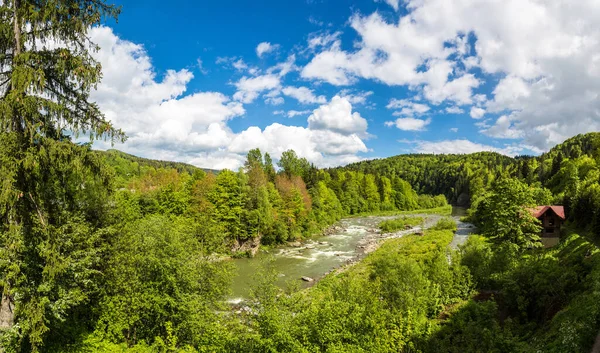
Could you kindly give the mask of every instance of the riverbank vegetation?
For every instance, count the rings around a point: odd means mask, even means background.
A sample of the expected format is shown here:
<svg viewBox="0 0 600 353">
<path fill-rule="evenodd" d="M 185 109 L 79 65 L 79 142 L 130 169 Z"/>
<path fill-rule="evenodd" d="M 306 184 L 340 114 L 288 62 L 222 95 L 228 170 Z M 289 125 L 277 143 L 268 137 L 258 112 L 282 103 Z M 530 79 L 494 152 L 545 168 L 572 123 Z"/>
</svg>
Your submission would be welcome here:
<svg viewBox="0 0 600 353">
<path fill-rule="evenodd" d="M 409 229 L 415 226 L 422 224 L 424 221 L 424 217 L 409 217 L 403 216 L 405 217 L 401 217 L 381 222 L 378 226 L 380 230 L 384 233 L 389 233 L 401 230 Z"/>
<path fill-rule="evenodd" d="M 550 203 L 564 205 L 569 226 L 597 241 L 600 235 L 600 132 L 577 136 L 536 157 L 509 157 L 489 152 L 466 155 L 407 155 L 356 163 L 340 168 L 319 169 L 291 150 L 283 152 L 278 161 L 257 149 L 249 150 L 243 169 L 211 171 L 180 163 L 150 161 L 115 151 L 93 152 L 90 144 L 74 143 L 74 136 L 89 135 L 91 139 L 124 140 L 126 134 L 110 123 L 88 96 L 101 77 L 101 68 L 91 55 L 87 30 L 106 18 L 116 18 L 120 9 L 100 1 L 30 3 L 6 0 L 0 8 L 0 63 L 2 76 L 0 107 L 0 293 L 0 350 L 7 353 L 52 352 L 488 352 L 580 352 L 589 350 L 600 325 L 600 273 L 597 247 L 583 237 L 567 233 L 555 249 L 539 249 L 538 224 L 526 207 Z M 273 245 L 312 236 L 345 216 L 371 214 L 450 213 L 448 202 L 471 207 L 468 217 L 481 230 L 481 237 L 473 237 L 457 252 L 448 248 L 457 224 L 445 218 L 423 235 L 390 240 L 359 264 L 330 276 L 307 291 L 285 291 L 274 285 L 277 274 L 267 268 L 258 274 L 250 306 L 236 315 L 223 306 L 232 273 L 224 254 L 251 254 L 262 245 Z M 69 43 L 69 47 L 50 48 L 29 44 L 49 42 Z"/>
</svg>

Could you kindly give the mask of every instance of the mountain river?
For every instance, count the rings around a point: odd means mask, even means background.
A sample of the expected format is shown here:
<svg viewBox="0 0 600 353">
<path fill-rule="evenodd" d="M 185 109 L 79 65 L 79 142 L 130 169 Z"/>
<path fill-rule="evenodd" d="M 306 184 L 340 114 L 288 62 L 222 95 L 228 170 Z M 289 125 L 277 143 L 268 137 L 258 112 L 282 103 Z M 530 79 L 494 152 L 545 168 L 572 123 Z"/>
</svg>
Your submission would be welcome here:
<svg viewBox="0 0 600 353">
<path fill-rule="evenodd" d="M 310 286 L 315 282 L 301 281 L 302 276 L 317 280 L 330 272 L 347 264 L 360 260 L 369 252 L 375 250 L 380 240 L 400 237 L 404 235 L 420 232 L 422 227 L 428 228 L 436 223 L 442 216 L 433 214 L 423 215 L 416 214 L 408 216 L 421 216 L 425 218 L 424 224 L 412 229 L 384 235 L 379 232 L 377 226 L 381 221 L 396 218 L 400 216 L 373 216 L 346 218 L 341 220 L 332 227 L 330 234 L 309 239 L 301 243 L 274 248 L 268 251 L 261 251 L 253 258 L 233 259 L 237 270 L 232 286 L 232 296 L 230 302 L 234 303 L 239 302 L 248 297 L 256 271 L 265 258 L 273 257 L 273 265 L 278 274 L 278 285 L 285 286 L 289 281 L 294 282 L 302 288 Z M 450 246 L 455 247 L 463 243 L 474 228 L 471 224 L 460 222 L 460 217 L 465 214 L 465 208 L 453 207 L 452 215 L 458 223 L 458 230 Z"/>
</svg>

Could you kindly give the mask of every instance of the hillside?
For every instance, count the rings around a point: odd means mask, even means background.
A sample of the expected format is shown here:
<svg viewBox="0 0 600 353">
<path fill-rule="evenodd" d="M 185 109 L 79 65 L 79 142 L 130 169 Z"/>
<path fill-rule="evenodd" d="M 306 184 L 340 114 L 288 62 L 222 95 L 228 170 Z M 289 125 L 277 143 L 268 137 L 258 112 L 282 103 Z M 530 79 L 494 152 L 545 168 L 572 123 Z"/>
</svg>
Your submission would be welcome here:
<svg viewBox="0 0 600 353">
<path fill-rule="evenodd" d="M 178 162 L 149 159 L 132 155 L 115 149 L 110 149 L 106 151 L 94 151 L 99 155 L 103 156 L 106 163 L 114 169 L 118 185 L 121 185 L 134 177 L 141 176 L 145 172 L 152 169 L 174 169 L 181 173 L 185 173 L 190 175 L 199 170 L 209 173 L 218 174 L 218 170 L 200 168 L 186 163 Z"/>
<path fill-rule="evenodd" d="M 359 162 L 342 167 L 332 169 L 333 172 L 343 170 L 350 170 L 390 177 L 398 176 L 409 183 L 418 193 L 433 194 L 444 194 L 450 203 L 464 206 L 468 206 L 496 180 L 503 177 L 517 178 L 529 184 L 538 183 L 545 187 L 558 190 L 557 180 L 551 180 L 562 168 L 577 159 L 584 157 L 596 160 L 600 157 L 600 133 L 595 132 L 574 136 L 537 157 L 525 156 L 518 156 L 514 158 L 491 152 L 481 152 L 470 154 L 452 154 L 444 155 L 422 154 L 409 154 Z"/>
</svg>

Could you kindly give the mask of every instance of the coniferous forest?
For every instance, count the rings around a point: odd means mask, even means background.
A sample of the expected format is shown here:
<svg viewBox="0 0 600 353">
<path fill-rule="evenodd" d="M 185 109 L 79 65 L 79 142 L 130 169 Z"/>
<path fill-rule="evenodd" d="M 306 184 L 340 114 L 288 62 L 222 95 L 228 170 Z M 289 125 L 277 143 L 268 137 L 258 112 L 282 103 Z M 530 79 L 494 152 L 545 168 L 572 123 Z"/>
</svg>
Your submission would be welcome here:
<svg viewBox="0 0 600 353">
<path fill-rule="evenodd" d="M 117 15 L 120 9 L 100 1 L 3 1 L 0 7 L 0 268 L 0 352 L 534 352 L 590 352 L 600 327 L 600 132 L 576 136 L 536 157 L 522 156 L 513 158 L 490 152 L 461 155 L 403 155 L 321 170 L 289 149 L 277 162 L 257 148 L 248 152 L 244 166 L 238 170 L 203 170 L 187 164 L 143 159 L 114 150 L 94 151 L 91 143 L 75 143 L 77 136 L 120 142 L 127 134 L 111 124 L 88 95 L 101 78 L 101 68 L 89 52 L 95 48 L 86 35 L 89 28 Z M 450 248 L 456 221 L 446 217 L 422 233 L 389 240 L 357 264 L 326 276 L 308 290 L 276 286 L 277 274 L 267 261 L 258 269 L 246 310 L 234 311 L 226 304 L 234 271 L 230 260 L 318 235 L 345 216 L 394 215 L 406 211 L 449 214 L 450 204 L 469 208 L 464 220 L 473 223 L 479 231 L 455 251 Z M 564 206 L 567 220 L 559 245 L 544 250 L 539 240 L 540 224 L 526 209 L 551 204 Z M 420 224 L 424 219 L 404 217 L 381 225 L 383 230 L 391 231 Z M 38 45 L 53 40 L 57 46 Z"/>
</svg>

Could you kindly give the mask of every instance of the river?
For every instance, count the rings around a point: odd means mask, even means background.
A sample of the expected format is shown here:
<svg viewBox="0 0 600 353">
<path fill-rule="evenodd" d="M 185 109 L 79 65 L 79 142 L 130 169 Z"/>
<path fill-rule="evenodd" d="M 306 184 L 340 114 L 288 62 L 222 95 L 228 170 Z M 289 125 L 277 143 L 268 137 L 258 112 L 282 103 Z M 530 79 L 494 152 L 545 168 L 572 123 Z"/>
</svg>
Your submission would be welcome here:
<svg viewBox="0 0 600 353">
<path fill-rule="evenodd" d="M 285 286 L 287 282 L 292 282 L 304 289 L 313 283 L 301 281 L 301 277 L 320 278 L 333 270 L 353 261 L 360 260 L 378 240 L 389 238 L 378 233 L 377 226 L 381 221 L 398 217 L 399 216 L 370 216 L 341 219 L 337 224 L 333 234 L 317 237 L 307 240 L 297 247 L 289 246 L 283 246 L 267 251 L 262 251 L 253 258 L 233 259 L 237 272 L 232 283 L 232 303 L 248 297 L 257 269 L 265 259 L 272 257 L 274 267 L 278 274 L 278 285 Z M 459 221 L 460 216 L 465 215 L 465 210 L 454 206 L 452 216 L 457 220 L 459 228 L 451 245 L 455 247 L 465 241 L 472 229 L 471 225 Z M 441 216 L 437 215 L 413 215 L 425 217 L 425 229 L 436 223 Z M 420 231 L 420 226 L 412 230 L 396 233 L 396 237 Z"/>
</svg>

